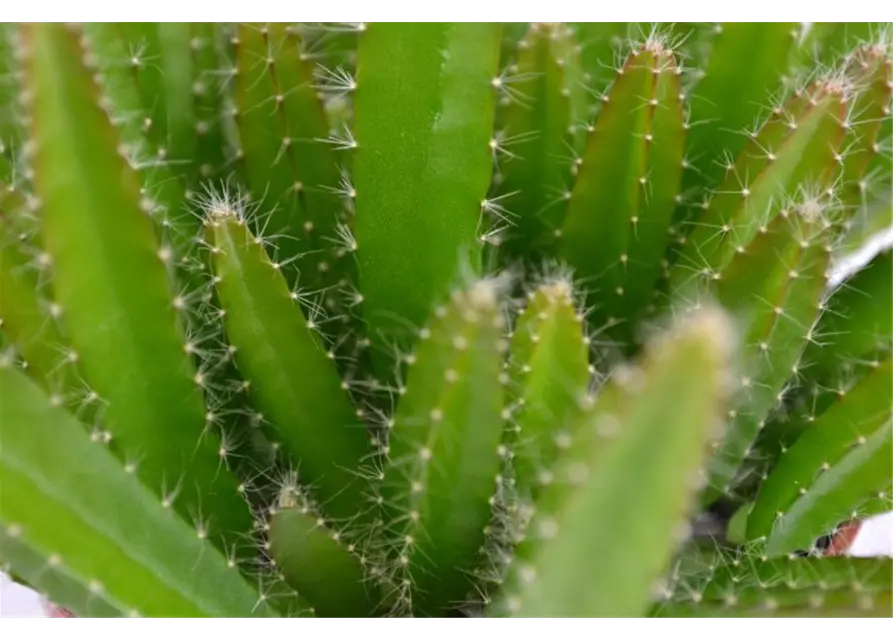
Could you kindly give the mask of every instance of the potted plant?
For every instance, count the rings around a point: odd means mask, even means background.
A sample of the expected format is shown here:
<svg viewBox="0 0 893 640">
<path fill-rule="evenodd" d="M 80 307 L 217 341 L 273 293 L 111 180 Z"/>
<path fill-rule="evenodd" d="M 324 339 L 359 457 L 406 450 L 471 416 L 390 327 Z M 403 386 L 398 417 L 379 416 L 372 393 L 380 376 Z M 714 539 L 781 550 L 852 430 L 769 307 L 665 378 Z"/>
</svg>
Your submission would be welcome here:
<svg viewBox="0 0 893 640">
<path fill-rule="evenodd" d="M 832 557 L 819 541 L 845 523 L 891 508 L 891 253 L 884 250 L 839 283 L 836 269 L 852 248 L 890 220 L 890 35 L 877 24 L 690 23 L 648 25 L 617 23 L 238 24 L 5 24 L 0 89 L 0 248 L 0 559 L 11 572 L 74 616 L 548 616 L 890 615 L 891 559 Z"/>
</svg>

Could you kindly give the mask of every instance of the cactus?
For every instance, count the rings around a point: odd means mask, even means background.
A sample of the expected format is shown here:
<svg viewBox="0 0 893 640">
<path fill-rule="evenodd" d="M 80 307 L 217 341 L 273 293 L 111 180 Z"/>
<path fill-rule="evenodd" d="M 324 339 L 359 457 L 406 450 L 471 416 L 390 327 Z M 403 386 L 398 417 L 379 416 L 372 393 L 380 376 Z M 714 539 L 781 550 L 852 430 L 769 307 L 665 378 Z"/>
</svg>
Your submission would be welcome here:
<svg viewBox="0 0 893 640">
<path fill-rule="evenodd" d="M 828 557 L 822 543 L 844 525 L 891 507 L 891 253 L 877 250 L 862 268 L 840 275 L 851 253 L 889 225 L 891 44 L 888 25 L 815 23 L 806 34 L 794 23 L 241 24 L 3 24 L 0 41 L 0 567 L 76 616 L 303 617 L 890 616 L 892 559 Z"/>
</svg>

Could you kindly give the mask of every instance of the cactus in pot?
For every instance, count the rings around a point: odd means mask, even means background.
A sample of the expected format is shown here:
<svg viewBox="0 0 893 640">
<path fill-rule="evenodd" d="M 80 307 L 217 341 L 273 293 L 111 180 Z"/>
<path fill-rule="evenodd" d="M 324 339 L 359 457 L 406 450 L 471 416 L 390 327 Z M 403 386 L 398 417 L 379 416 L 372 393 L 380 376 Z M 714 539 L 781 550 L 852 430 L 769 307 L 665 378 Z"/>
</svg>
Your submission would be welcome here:
<svg viewBox="0 0 893 640">
<path fill-rule="evenodd" d="M 13 576 L 79 617 L 446 617 L 745 616 L 776 615 L 890 616 L 893 564 L 889 558 L 827 557 L 822 542 L 842 525 L 891 508 L 892 385 L 891 254 L 883 250 L 841 281 L 835 274 L 857 239 L 882 226 L 890 207 L 891 44 L 886 24 L 842 31 L 825 24 L 657 24 L 594 23 L 262 24 L 5 24 L 0 45 L 0 561 Z M 720 522 L 718 535 L 701 534 L 706 520 Z"/>
</svg>

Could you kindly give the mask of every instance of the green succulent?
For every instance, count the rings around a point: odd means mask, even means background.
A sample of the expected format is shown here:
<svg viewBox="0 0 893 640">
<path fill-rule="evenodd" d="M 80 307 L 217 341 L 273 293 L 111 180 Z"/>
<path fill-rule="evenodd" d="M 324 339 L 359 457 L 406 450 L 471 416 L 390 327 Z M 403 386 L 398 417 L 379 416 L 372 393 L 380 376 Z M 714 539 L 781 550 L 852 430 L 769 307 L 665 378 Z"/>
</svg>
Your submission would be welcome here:
<svg viewBox="0 0 893 640">
<path fill-rule="evenodd" d="M 827 557 L 824 544 L 840 525 L 892 508 L 893 273 L 889 249 L 842 278 L 837 275 L 851 251 L 891 224 L 891 47 L 889 26 L 875 23 L 492 24 L 488 23 L 336 24 L 100 23 L 3 25 L 0 52 L 0 559 L 6 571 L 78 616 L 797 616 L 890 616 L 893 600 L 891 558 Z"/>
</svg>

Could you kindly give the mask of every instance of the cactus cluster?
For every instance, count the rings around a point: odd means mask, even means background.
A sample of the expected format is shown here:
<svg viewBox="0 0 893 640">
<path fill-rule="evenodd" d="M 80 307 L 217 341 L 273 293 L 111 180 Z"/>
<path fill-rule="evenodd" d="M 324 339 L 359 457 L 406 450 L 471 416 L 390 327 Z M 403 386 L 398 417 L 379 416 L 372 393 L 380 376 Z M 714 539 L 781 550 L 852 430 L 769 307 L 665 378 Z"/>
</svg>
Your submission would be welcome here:
<svg viewBox="0 0 893 640">
<path fill-rule="evenodd" d="M 891 31 L 882 23 L 590 23 L 260 24 L 98 23 L 0 25 L 0 562 L 4 570 L 77 616 L 563 617 L 624 616 L 891 616 L 893 565 L 890 558 L 828 557 L 827 541 L 840 526 L 892 508 L 893 264 L 888 249 L 842 279 L 835 274 L 852 250 L 891 224 Z"/>
</svg>

